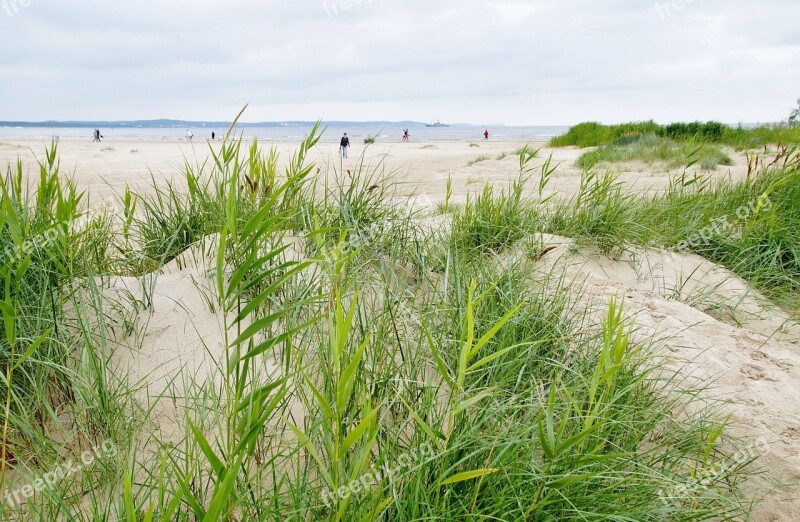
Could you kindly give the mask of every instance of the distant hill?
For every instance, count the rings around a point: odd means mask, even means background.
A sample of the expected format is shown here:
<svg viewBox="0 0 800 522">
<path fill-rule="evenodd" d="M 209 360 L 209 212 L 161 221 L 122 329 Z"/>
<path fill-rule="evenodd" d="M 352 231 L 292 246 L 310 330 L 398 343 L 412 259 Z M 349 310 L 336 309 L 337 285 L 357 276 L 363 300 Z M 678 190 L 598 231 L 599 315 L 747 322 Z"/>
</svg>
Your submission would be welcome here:
<svg viewBox="0 0 800 522">
<path fill-rule="evenodd" d="M 231 126 L 231 122 L 209 121 L 195 121 L 164 119 L 156 120 L 106 121 L 50 121 L 34 122 L 12 121 L 0 121 L 0 126 L 35 128 L 39 127 L 46 128 L 87 128 L 91 127 L 106 128 L 187 128 L 210 127 L 218 128 Z M 424 126 L 424 123 L 409 121 L 401 121 L 397 122 L 381 121 L 358 122 L 350 121 L 324 121 L 325 125 L 335 127 L 343 127 L 405 126 L 412 127 Z M 306 127 L 314 125 L 315 121 L 285 121 L 283 122 L 272 122 L 238 123 L 237 125 L 242 128 L 265 127 Z"/>
</svg>

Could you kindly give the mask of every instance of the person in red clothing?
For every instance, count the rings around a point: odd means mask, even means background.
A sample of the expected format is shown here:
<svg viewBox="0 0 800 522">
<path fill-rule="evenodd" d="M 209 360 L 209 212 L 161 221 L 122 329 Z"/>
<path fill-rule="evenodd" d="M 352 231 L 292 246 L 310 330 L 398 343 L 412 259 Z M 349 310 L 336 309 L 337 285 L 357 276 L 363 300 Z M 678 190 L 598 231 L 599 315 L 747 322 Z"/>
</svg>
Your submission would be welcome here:
<svg viewBox="0 0 800 522">
<path fill-rule="evenodd" d="M 488 140 L 489 136 L 489 132 L 487 128 L 484 133 L 484 136 L 485 140 Z"/>
</svg>

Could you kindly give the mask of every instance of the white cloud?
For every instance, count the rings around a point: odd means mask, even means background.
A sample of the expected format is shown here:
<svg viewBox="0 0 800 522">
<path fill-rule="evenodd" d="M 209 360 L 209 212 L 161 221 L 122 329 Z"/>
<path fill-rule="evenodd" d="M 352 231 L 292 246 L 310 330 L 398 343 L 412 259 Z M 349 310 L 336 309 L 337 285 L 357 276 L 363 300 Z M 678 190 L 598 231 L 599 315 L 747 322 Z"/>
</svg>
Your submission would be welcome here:
<svg viewBox="0 0 800 522">
<path fill-rule="evenodd" d="M 795 22 L 800 16 L 800 3 L 793 0 L 695 0 L 663 17 L 657 6 L 673 1 L 601 0 L 535 0 L 479 1 L 303 0 L 296 2 L 234 0 L 230 2 L 190 1 L 116 3 L 86 0 L 56 3 L 32 0 L 27 8 L 19 6 L 12 16 L 0 9 L 0 27 L 5 39 L 0 61 L 0 94 L 5 102 L 2 119 L 119 119 L 169 117 L 193 119 L 228 119 L 245 100 L 252 103 L 247 119 L 436 119 L 480 123 L 571 123 L 588 118 L 612 121 L 652 117 L 661 120 L 711 118 L 734 122 L 775 120 L 785 117 L 800 93 L 800 39 Z"/>
</svg>

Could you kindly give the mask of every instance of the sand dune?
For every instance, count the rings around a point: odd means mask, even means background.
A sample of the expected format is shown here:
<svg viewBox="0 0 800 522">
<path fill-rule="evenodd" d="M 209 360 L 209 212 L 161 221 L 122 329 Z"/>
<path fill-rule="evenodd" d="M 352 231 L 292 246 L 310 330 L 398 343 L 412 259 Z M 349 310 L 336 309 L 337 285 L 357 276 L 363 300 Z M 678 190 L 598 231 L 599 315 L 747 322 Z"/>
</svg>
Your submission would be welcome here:
<svg viewBox="0 0 800 522">
<path fill-rule="evenodd" d="M 651 344 L 656 352 L 668 358 L 670 367 L 680 372 L 690 385 L 709 388 L 708 395 L 726 401 L 723 410 L 731 415 L 732 432 L 746 440 L 754 448 L 767 475 L 754 484 L 769 500 L 758 508 L 752 520 L 765 521 L 792 520 L 800 505 L 795 489 L 781 489 L 780 485 L 797 484 L 800 476 L 800 326 L 785 313 L 768 304 L 766 299 L 731 272 L 695 255 L 634 249 L 613 260 L 598 253 L 570 251 L 572 240 L 547 236 L 543 244 L 556 247 L 544 260 L 543 271 L 564 270 L 582 290 L 576 292 L 583 305 L 596 311 L 598 322 L 612 298 L 624 299 L 625 309 L 639 342 Z"/>
<path fill-rule="evenodd" d="M 654 343 L 654 350 L 670 359 L 672 368 L 680 368 L 687 382 L 712 389 L 710 396 L 725 399 L 724 411 L 730 413 L 734 433 L 762 448 L 761 463 L 768 473 L 756 487 L 800 481 L 800 327 L 734 274 L 697 256 L 632 248 L 615 259 L 575 246 L 569 238 L 542 237 L 543 245 L 555 247 L 538 262 L 536 270 L 565 274 L 574 282 L 576 300 L 601 314 L 612 297 L 623 298 L 638 341 Z M 132 332 L 122 332 L 118 339 L 124 346 L 127 338 L 139 336 L 140 350 L 118 352 L 114 364 L 151 397 L 192 384 L 203 385 L 224 352 L 220 317 L 209 304 L 212 243 L 194 248 L 147 278 L 114 278 L 107 289 L 107 300 L 129 310 Z M 363 151 L 365 164 L 384 170 L 399 183 L 401 195 L 424 195 L 430 205 L 444 198 L 445 182 L 451 176 L 456 201 L 485 182 L 506 183 L 518 175 L 517 156 L 496 159 L 502 152 L 511 152 L 524 143 L 480 142 L 476 148 L 462 142 L 378 144 Z M 93 206 L 108 205 L 104 200 L 127 184 L 143 189 L 153 176 L 158 183 L 176 175 L 184 162 L 199 166 L 209 157 L 206 144 L 133 142 L 99 144 L 64 140 L 59 145 L 62 168 L 73 173 L 78 186 L 91 192 Z M 543 149 L 539 163 L 550 154 L 561 165 L 549 190 L 568 196 L 579 187 L 579 170 L 572 165 L 580 152 L 575 149 Z M 754 515 L 753 520 L 792 520 L 800 510 L 800 501 L 794 493 L 776 489 Z M 666 187 L 669 178 L 666 169 L 643 166 L 619 173 L 627 190 L 646 192 Z M 17 156 L 28 166 L 34 164 L 34 152 L 43 152 L 43 143 L 17 142 L 0 144 L 0 163 L 14 162 Z M 334 144 L 321 144 L 310 159 L 337 169 L 355 168 L 360 146 L 346 163 L 339 163 Z M 737 155 L 737 166 L 717 172 L 716 176 L 742 177 L 747 170 L 742 157 Z M 287 161 L 295 144 L 281 143 L 282 161 Z M 440 217 L 427 223 L 427 228 L 446 227 Z M 488 159 L 467 167 L 479 155 L 488 155 Z"/>
</svg>

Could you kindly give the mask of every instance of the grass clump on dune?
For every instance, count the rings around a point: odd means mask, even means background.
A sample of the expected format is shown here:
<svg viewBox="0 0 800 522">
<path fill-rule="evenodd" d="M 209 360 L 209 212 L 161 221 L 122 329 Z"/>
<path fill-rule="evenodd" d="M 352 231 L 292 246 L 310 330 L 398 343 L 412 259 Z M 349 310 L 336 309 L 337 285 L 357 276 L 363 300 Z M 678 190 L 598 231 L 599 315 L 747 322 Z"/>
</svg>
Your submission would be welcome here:
<svg viewBox="0 0 800 522">
<path fill-rule="evenodd" d="M 2 402 L 0 413 L 0 487 L 4 495 L 0 513 L 8 510 L 20 500 L 12 500 L 11 478 L 35 477 L 109 438 L 126 445 L 134 425 L 128 419 L 139 412 L 122 377 L 113 375 L 107 366 L 110 344 L 104 334 L 111 324 L 99 325 L 105 318 L 99 300 L 96 275 L 102 275 L 108 268 L 106 252 L 114 238 L 110 216 L 103 212 L 85 211 L 86 194 L 77 191 L 74 183 L 61 174 L 55 141 L 45 152 L 45 159 L 40 162 L 38 184 L 29 184 L 20 161 L 3 176 L 0 200 L 0 279 L 4 288 L 0 302 L 0 355 Z M 102 488 L 110 475 L 107 469 L 87 468 L 78 481 L 69 481 L 60 486 L 72 496 L 88 488 Z"/>
<path fill-rule="evenodd" d="M 521 156 L 529 152 L 527 144 L 526 146 L 520 147 L 511 152 L 504 151 L 499 154 L 496 159 L 499 161 L 501 161 L 510 156 Z"/>
<path fill-rule="evenodd" d="M 454 216 L 452 237 L 455 244 L 466 252 L 497 252 L 511 245 L 522 238 L 530 225 L 529 218 L 529 211 L 522 199 L 523 182 L 519 179 L 510 188 L 508 192 L 504 191 L 496 196 L 492 186 L 487 183 L 481 193 L 473 197 L 469 193 L 464 208 Z"/>
<path fill-rule="evenodd" d="M 589 169 L 596 164 L 602 162 L 612 163 L 640 161 L 650 164 L 663 161 L 668 167 L 673 168 L 685 165 L 693 160 L 699 162 L 703 170 L 714 170 L 719 165 L 734 165 L 733 161 L 718 145 L 704 144 L 697 146 L 693 144 L 681 145 L 673 140 L 653 135 L 643 135 L 641 136 L 622 138 L 600 147 L 594 151 L 583 154 L 576 162 L 577 166 L 584 169 Z"/>
<path fill-rule="evenodd" d="M 549 145 L 555 147 L 576 146 L 582 148 L 606 145 L 625 138 L 638 138 L 643 136 L 652 135 L 682 143 L 686 142 L 715 143 L 729 146 L 739 150 L 760 148 L 769 145 L 790 145 L 800 143 L 800 127 L 786 124 L 763 125 L 754 127 L 733 127 L 717 122 L 674 123 L 667 125 L 660 125 L 652 121 L 608 125 L 592 122 L 582 123 L 572 127 L 566 134 L 553 138 Z"/>
<path fill-rule="evenodd" d="M 583 148 L 603 145 L 628 136 L 639 136 L 649 134 L 658 134 L 659 125 L 652 121 L 647 122 L 631 123 L 616 125 L 605 125 L 594 122 L 581 123 L 570 128 L 566 134 L 551 139 L 549 146 L 556 147 L 576 146 Z"/>
<path fill-rule="evenodd" d="M 591 241 L 607 252 L 632 244 L 694 252 L 726 267 L 774 297 L 794 307 L 798 307 L 797 292 L 800 287 L 800 202 L 800 152 L 796 149 L 783 149 L 775 156 L 759 160 L 760 166 L 741 182 L 721 181 L 714 184 L 702 176 L 675 175 L 667 191 L 648 198 L 624 193 L 612 174 L 602 175 L 595 170 L 584 171 L 580 192 L 570 200 L 554 203 L 545 213 L 548 232 Z"/>
<path fill-rule="evenodd" d="M 479 155 L 479 156 L 473 159 L 468 161 L 466 165 L 468 167 L 472 166 L 481 162 L 486 161 L 490 159 L 490 157 L 486 155 Z"/>
</svg>

